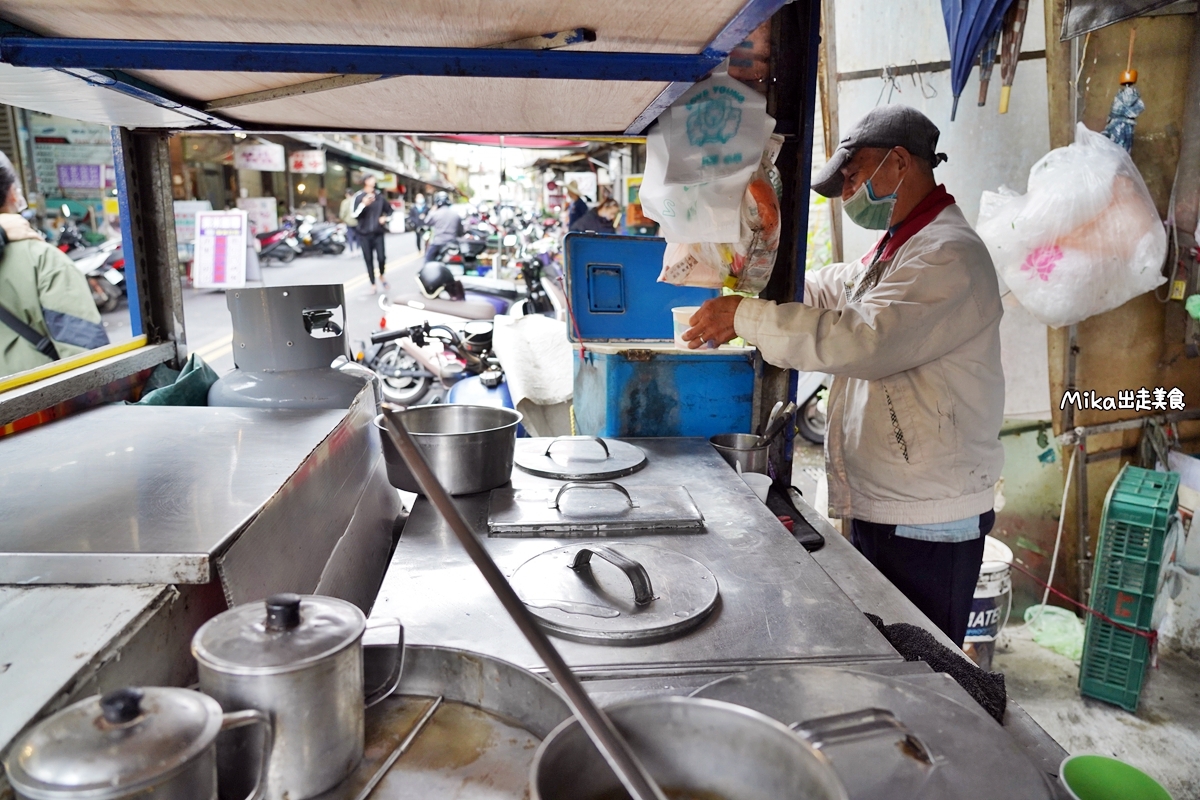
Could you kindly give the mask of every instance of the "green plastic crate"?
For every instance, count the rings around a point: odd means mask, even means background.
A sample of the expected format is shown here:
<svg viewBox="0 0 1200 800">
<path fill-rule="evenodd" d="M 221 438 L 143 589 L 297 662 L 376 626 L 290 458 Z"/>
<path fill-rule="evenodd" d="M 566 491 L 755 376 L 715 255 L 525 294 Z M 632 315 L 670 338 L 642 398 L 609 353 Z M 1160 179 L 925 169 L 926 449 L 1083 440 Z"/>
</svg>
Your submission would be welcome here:
<svg viewBox="0 0 1200 800">
<path fill-rule="evenodd" d="M 1136 711 L 1149 659 L 1149 640 L 1132 632 L 1126 631 L 1093 617 L 1089 617 L 1080 672 L 1080 690 L 1083 695 L 1115 704 L 1131 712 Z"/>
<path fill-rule="evenodd" d="M 1144 631 L 1150 631 L 1166 532 L 1177 507 L 1179 474 L 1153 471 L 1126 465 L 1109 489 L 1102 518 L 1092 583 L 1091 608 L 1129 627 Z M 1149 646 L 1146 638 L 1091 617 L 1087 623 L 1080 677 L 1081 694 L 1114 703 L 1130 711 L 1135 710 L 1149 656 Z"/>
</svg>

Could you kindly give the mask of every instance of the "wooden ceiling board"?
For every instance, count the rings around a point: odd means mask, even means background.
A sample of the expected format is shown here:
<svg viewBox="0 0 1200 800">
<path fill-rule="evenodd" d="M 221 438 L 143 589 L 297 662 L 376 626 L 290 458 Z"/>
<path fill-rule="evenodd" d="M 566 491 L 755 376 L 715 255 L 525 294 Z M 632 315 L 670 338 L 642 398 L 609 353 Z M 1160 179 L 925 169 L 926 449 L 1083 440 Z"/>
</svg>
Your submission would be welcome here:
<svg viewBox="0 0 1200 800">
<path fill-rule="evenodd" d="M 354 130 L 455 133 L 501 131 L 508 133 L 578 133 L 623 132 L 642 110 L 666 87 L 665 83 L 406 76 L 279 100 L 225 109 L 220 113 L 233 121 L 264 127 L 300 127 L 315 130 Z"/>
<path fill-rule="evenodd" d="M 248 0 L 4 0 L 2 18 L 43 35 L 89 38 L 308 43 L 444 47 L 480 47 L 549 32 L 587 26 L 598 33 L 597 41 L 580 49 L 698 53 L 738 11 L 745 0 L 472 0 L 289 0 L 285 3 Z"/>
</svg>

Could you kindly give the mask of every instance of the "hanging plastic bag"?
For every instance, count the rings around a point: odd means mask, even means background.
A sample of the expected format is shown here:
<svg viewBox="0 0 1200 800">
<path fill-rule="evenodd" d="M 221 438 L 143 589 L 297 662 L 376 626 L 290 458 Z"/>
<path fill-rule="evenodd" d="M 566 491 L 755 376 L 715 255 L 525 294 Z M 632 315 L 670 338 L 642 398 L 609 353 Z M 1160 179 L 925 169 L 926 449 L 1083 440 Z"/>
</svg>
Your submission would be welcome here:
<svg viewBox="0 0 1200 800">
<path fill-rule="evenodd" d="M 1068 326 L 1116 307 L 1166 282 L 1160 271 L 1166 255 L 1166 233 L 1143 179 L 1127 153 L 1111 141 L 1079 123 L 1074 144 L 1051 151 L 1031 168 L 1027 193 L 1002 202 L 990 195 L 982 206 L 977 231 L 988 247 L 1000 278 L 1032 316 L 1051 327 Z"/>
<path fill-rule="evenodd" d="M 780 208 L 777 190 L 778 175 L 768 156 L 764 156 L 759 167 L 745 189 L 739 211 L 739 229 L 737 239 L 723 243 L 668 243 L 664 253 L 664 264 L 658 280 L 670 284 L 715 288 L 728 288 L 736 291 L 756 294 L 766 287 L 771 275 L 778 251 L 780 231 Z"/>
<path fill-rule="evenodd" d="M 668 147 L 664 183 L 668 185 L 691 185 L 727 178 L 756 169 L 775 122 L 766 112 L 766 98 L 727 74 L 727 63 L 716 69 L 710 77 L 694 85 L 675 102 L 658 121 Z"/>
<path fill-rule="evenodd" d="M 664 181 L 668 156 L 666 136 L 660 123 L 647 136 L 647 158 L 639 197 L 643 215 L 659 223 L 661 235 L 670 242 L 693 243 L 711 241 L 735 241 L 739 235 L 741 201 L 747 185 L 755 170 L 753 166 L 726 178 L 690 185 L 667 185 Z"/>
</svg>

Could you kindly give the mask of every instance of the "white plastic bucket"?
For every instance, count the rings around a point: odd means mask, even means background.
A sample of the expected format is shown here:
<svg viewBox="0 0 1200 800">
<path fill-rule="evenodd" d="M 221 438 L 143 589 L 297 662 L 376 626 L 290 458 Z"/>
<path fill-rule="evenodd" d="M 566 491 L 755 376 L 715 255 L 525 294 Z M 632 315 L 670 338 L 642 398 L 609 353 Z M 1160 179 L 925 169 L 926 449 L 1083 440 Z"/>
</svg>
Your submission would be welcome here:
<svg viewBox="0 0 1200 800">
<path fill-rule="evenodd" d="M 1009 546 L 988 535 L 984 545 L 984 557 L 975 591 L 965 639 L 966 642 L 990 642 L 995 640 L 1000 630 L 1007 621 L 1012 606 L 1012 591 L 1011 568 L 1013 554 Z"/>
<path fill-rule="evenodd" d="M 699 310 L 699 306 L 672 307 L 674 343 L 677 348 L 688 350 L 688 343 L 683 340 L 682 336 L 690 327 L 690 319 Z M 699 349 L 713 349 L 714 345 L 703 343 Z"/>
</svg>

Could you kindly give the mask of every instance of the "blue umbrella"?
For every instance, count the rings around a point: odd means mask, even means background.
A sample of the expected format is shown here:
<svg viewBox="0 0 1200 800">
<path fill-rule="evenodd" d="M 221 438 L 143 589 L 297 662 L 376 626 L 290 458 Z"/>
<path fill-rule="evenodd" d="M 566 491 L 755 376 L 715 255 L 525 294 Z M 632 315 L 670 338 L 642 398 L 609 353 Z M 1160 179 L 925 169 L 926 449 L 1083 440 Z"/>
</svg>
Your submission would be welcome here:
<svg viewBox="0 0 1200 800">
<path fill-rule="evenodd" d="M 959 98 L 981 51 L 994 35 L 1003 22 L 1003 16 L 1013 0 L 941 0 L 951 55 L 951 78 L 953 101 L 951 120 L 955 118 Z"/>
</svg>

